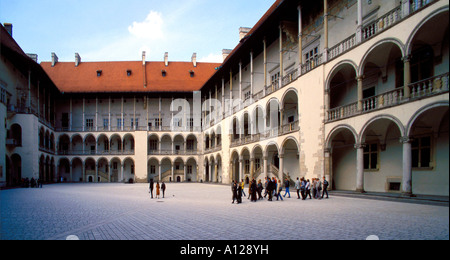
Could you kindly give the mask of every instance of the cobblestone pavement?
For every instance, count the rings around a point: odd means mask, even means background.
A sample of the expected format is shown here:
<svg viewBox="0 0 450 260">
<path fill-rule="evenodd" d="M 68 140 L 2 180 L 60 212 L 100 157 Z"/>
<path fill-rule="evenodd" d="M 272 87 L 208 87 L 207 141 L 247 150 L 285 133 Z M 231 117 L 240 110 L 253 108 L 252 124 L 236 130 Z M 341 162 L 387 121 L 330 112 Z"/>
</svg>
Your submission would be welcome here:
<svg viewBox="0 0 450 260">
<path fill-rule="evenodd" d="M 198 184 L 167 184 L 166 199 L 150 199 L 147 184 L 59 184 L 44 186 L 44 189 L 13 189 L 0 191 L 1 205 L 1 220 L 0 239 L 5 240 L 63 240 L 73 238 L 83 240 L 364 240 L 368 238 L 378 238 L 382 240 L 449 240 L 449 211 L 448 207 L 342 197 L 331 197 L 330 199 L 301 201 L 296 198 L 295 192 L 291 192 L 292 198 L 286 198 L 282 201 L 260 201 L 253 203 L 244 198 L 242 205 L 231 204 L 231 191 L 229 186 Z"/>
</svg>

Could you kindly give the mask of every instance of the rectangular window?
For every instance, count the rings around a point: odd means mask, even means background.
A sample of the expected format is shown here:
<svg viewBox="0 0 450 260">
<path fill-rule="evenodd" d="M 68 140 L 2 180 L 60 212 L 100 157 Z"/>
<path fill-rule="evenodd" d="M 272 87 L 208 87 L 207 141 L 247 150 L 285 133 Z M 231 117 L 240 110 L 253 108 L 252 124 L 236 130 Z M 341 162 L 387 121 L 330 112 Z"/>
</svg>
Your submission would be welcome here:
<svg viewBox="0 0 450 260">
<path fill-rule="evenodd" d="M 123 123 L 121 118 L 118 118 L 117 121 L 117 128 L 120 129 L 122 128 Z"/>
<path fill-rule="evenodd" d="M 412 153 L 412 167 L 415 168 L 427 168 L 431 167 L 431 136 L 426 136 L 422 137 L 415 137 L 411 145 Z"/>
<path fill-rule="evenodd" d="M 150 174 L 156 174 L 156 166 L 155 165 L 151 165 L 150 168 Z"/>
<path fill-rule="evenodd" d="M 280 76 L 280 72 L 278 72 L 271 76 L 271 83 L 274 84 L 278 84 L 278 83 Z"/>
<path fill-rule="evenodd" d="M 86 119 L 86 126 L 87 130 L 92 130 L 93 128 L 93 124 L 94 120 L 92 119 Z"/>
<path fill-rule="evenodd" d="M 367 144 L 364 149 L 364 169 L 367 170 L 378 170 L 378 162 L 379 154 L 378 143 L 369 143 L 371 144 Z"/>
<path fill-rule="evenodd" d="M 158 147 L 158 141 L 156 140 L 150 140 L 150 146 L 149 144 L 150 148 L 149 146 L 150 151 L 156 151 Z"/>
<path fill-rule="evenodd" d="M 243 171 L 247 174 L 250 173 L 250 161 L 249 160 L 245 160 L 245 171 Z"/>
<path fill-rule="evenodd" d="M 109 119 L 108 118 L 104 118 L 103 121 L 103 126 L 104 130 L 108 130 L 109 128 Z"/>
<path fill-rule="evenodd" d="M 193 169 L 192 166 L 193 165 L 188 165 L 187 168 L 187 174 L 192 174 L 193 171 L 191 170 Z"/>
<path fill-rule="evenodd" d="M 251 92 L 249 91 L 247 92 L 246 92 L 244 96 L 244 100 L 246 100 L 250 99 L 251 95 Z"/>
<path fill-rule="evenodd" d="M 261 166 L 261 162 L 259 158 L 256 158 L 255 161 L 255 170 L 258 170 Z"/>
</svg>

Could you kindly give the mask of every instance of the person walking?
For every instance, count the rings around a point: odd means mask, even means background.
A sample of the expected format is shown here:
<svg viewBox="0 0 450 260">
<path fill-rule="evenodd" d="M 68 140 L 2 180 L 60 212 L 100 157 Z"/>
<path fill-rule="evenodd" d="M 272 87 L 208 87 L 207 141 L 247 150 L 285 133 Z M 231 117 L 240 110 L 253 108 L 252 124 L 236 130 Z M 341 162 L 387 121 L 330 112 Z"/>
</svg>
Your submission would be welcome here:
<svg viewBox="0 0 450 260">
<path fill-rule="evenodd" d="M 250 192 L 251 200 L 252 202 L 256 202 L 257 200 L 257 188 L 256 181 L 253 179 L 250 186 Z"/>
<path fill-rule="evenodd" d="M 162 191 L 163 197 L 164 199 L 165 195 L 166 186 L 164 182 L 162 182 L 161 189 Z"/>
<path fill-rule="evenodd" d="M 301 180 L 301 194 L 302 200 L 305 200 L 306 198 L 306 185 L 307 183 L 303 177 Z"/>
<path fill-rule="evenodd" d="M 311 184 L 309 179 L 307 179 L 305 188 L 306 188 L 305 198 L 307 198 L 309 196 L 310 199 L 312 199 L 311 194 Z"/>
<path fill-rule="evenodd" d="M 242 185 L 243 184 L 239 183 L 237 185 L 237 204 L 238 204 L 242 203 L 242 199 L 243 193 Z"/>
<path fill-rule="evenodd" d="M 322 188 L 322 197 L 321 197 L 323 200 L 325 192 L 327 196 L 326 198 L 328 199 L 329 197 L 328 192 L 327 188 L 328 189 L 329 184 L 327 180 L 326 181 L 326 177 L 323 177 Z"/>
<path fill-rule="evenodd" d="M 263 199 L 262 192 L 263 188 L 262 183 L 260 178 L 258 181 L 257 188 L 258 196 L 258 200 L 259 200 Z"/>
<path fill-rule="evenodd" d="M 243 179 L 242 179 L 240 184 L 241 186 L 241 191 L 242 195 L 240 196 L 246 196 L 244 189 L 245 187 L 245 183 Z"/>
<path fill-rule="evenodd" d="M 290 199 L 291 197 L 290 192 L 289 187 L 290 189 L 290 182 L 288 178 L 286 178 L 285 183 L 285 190 L 286 188 L 284 196 L 285 198 L 287 193 L 288 194 Z"/>
<path fill-rule="evenodd" d="M 271 179 L 269 178 L 268 177 L 268 182 L 267 186 L 266 191 L 268 195 L 268 201 L 272 201 L 273 193 L 273 192 L 275 185 Z"/>
<path fill-rule="evenodd" d="M 234 204 L 235 200 L 238 201 L 237 189 L 237 185 L 236 181 L 233 181 L 232 184 L 231 188 L 232 192 L 232 204 Z"/>
<path fill-rule="evenodd" d="M 265 188 L 264 197 L 265 199 L 268 194 L 268 187 L 270 180 L 269 181 L 267 177 L 265 177 L 264 190 Z"/>
<path fill-rule="evenodd" d="M 151 199 L 153 199 L 153 195 L 154 183 L 153 179 L 150 179 L 150 182 L 149 187 L 151 195 Z"/>
<path fill-rule="evenodd" d="M 322 184 L 319 178 L 316 178 L 316 199 L 320 199 L 320 196 L 322 188 Z"/>
<path fill-rule="evenodd" d="M 283 201 L 283 196 L 281 195 L 282 189 L 282 185 L 281 180 L 278 180 L 277 190 L 276 194 L 277 200 L 278 201 L 280 197 L 281 201 Z"/>
<path fill-rule="evenodd" d="M 160 186 L 159 181 L 157 181 L 156 186 L 156 198 L 159 199 L 160 193 Z"/>
<path fill-rule="evenodd" d="M 299 200 L 300 198 L 300 194 L 301 186 L 299 178 L 297 177 L 296 181 L 295 182 L 295 186 L 298 198 Z"/>
</svg>

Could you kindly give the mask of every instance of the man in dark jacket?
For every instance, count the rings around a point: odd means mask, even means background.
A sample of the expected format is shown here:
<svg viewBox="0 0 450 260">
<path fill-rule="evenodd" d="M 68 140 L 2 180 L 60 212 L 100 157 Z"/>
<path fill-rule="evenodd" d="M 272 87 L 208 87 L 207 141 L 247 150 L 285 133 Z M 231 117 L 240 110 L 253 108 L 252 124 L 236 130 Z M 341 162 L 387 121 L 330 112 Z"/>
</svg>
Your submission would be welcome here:
<svg viewBox="0 0 450 260">
<path fill-rule="evenodd" d="M 149 187 L 151 195 L 152 200 L 153 199 L 153 195 L 154 183 L 153 179 L 150 179 L 150 183 Z"/>
<path fill-rule="evenodd" d="M 327 200 L 329 197 L 327 189 L 329 185 L 329 184 L 325 177 L 323 177 L 323 181 L 322 183 L 323 187 L 322 192 L 322 196 L 321 198 L 323 199 L 326 192 L 327 198 L 326 196 Z"/>
<path fill-rule="evenodd" d="M 274 188 L 275 190 L 275 185 L 274 181 L 269 178 L 268 179 L 267 191 L 269 196 L 268 201 L 272 201 L 273 194 Z"/>
<path fill-rule="evenodd" d="M 235 200 L 239 199 L 238 198 L 237 189 L 237 185 L 236 181 L 232 181 L 231 189 L 232 191 L 232 204 L 234 204 Z"/>
</svg>

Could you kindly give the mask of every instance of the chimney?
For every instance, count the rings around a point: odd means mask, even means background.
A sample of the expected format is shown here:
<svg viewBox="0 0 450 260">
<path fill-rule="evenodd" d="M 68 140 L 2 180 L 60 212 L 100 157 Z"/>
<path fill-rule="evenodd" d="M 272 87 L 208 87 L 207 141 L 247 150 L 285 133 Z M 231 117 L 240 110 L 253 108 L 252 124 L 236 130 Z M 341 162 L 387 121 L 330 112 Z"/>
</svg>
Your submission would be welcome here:
<svg viewBox="0 0 450 260">
<path fill-rule="evenodd" d="M 168 52 L 165 52 L 164 59 L 165 65 L 166 67 L 170 64 L 167 63 L 169 63 L 168 58 Z"/>
<path fill-rule="evenodd" d="M 147 84 L 146 69 L 146 52 L 144 51 L 142 52 L 142 56 L 143 72 L 143 84 L 144 88 L 147 88 Z"/>
<path fill-rule="evenodd" d="M 12 38 L 13 34 L 13 25 L 10 23 L 4 23 L 4 26 L 6 30 L 10 35 Z"/>
<path fill-rule="evenodd" d="M 252 28 L 244 27 L 240 27 L 239 30 L 239 41 L 240 41 L 245 37 L 246 37 L 249 32 L 250 32 Z"/>
<path fill-rule="evenodd" d="M 233 50 L 227 49 L 223 49 L 222 52 L 223 57 L 223 61 L 225 61 L 228 56 L 232 51 Z"/>
<path fill-rule="evenodd" d="M 142 62 L 143 66 L 145 66 L 146 60 L 146 53 L 144 50 L 142 53 Z"/>
<path fill-rule="evenodd" d="M 54 67 L 58 61 L 58 57 L 54 52 L 51 54 L 52 58 L 52 67 Z"/>
<path fill-rule="evenodd" d="M 191 60 L 193 64 L 194 67 L 197 67 L 197 54 L 195 53 L 193 53 Z"/>
<path fill-rule="evenodd" d="M 75 66 L 78 67 L 81 62 L 81 58 L 79 54 L 80 53 L 75 53 Z"/>
</svg>

